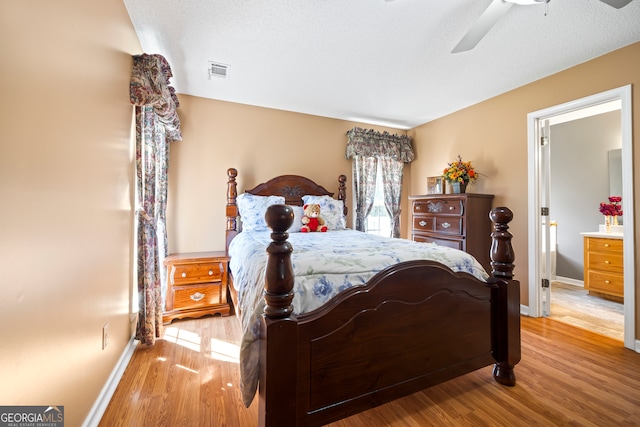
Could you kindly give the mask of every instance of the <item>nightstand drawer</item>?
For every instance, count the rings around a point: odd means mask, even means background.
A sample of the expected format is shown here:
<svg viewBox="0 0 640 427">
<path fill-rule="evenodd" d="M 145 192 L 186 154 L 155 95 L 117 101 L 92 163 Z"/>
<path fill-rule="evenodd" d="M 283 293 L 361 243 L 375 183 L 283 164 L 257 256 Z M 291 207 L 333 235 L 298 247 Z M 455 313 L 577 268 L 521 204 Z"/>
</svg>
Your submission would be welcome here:
<svg viewBox="0 0 640 427">
<path fill-rule="evenodd" d="M 176 264 L 171 267 L 169 274 L 169 279 L 173 285 L 178 285 L 196 283 L 200 283 L 204 281 L 210 282 L 223 280 L 222 279 L 225 269 L 226 262 L 205 262 L 201 263 L 194 263 Z"/>
<path fill-rule="evenodd" d="M 221 282 L 204 284 L 174 288 L 173 305 L 173 310 L 178 310 L 208 306 L 222 303 L 221 302 Z"/>
</svg>

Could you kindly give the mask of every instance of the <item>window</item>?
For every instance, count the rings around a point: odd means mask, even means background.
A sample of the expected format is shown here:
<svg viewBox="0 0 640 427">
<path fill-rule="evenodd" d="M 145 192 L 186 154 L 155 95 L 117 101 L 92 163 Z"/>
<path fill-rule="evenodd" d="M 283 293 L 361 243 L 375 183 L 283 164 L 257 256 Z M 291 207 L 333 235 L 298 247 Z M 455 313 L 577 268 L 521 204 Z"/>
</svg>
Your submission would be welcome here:
<svg viewBox="0 0 640 427">
<path fill-rule="evenodd" d="M 377 169 L 375 189 L 375 196 L 373 206 L 371 212 L 367 217 L 366 226 L 366 232 L 372 234 L 388 237 L 391 237 L 391 219 L 384 204 L 384 200 L 382 176 L 381 166 L 378 164 Z"/>
</svg>

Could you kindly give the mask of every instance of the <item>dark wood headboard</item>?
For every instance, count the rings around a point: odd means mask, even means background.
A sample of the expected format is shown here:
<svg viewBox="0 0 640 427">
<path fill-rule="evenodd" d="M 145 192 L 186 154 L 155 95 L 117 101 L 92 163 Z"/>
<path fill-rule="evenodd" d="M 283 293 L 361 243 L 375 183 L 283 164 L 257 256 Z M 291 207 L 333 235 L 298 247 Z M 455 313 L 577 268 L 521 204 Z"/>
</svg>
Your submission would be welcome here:
<svg viewBox="0 0 640 427">
<path fill-rule="evenodd" d="M 302 196 L 306 195 L 327 195 L 333 197 L 334 193 L 330 192 L 310 179 L 299 175 L 280 175 L 258 185 L 253 188 L 245 191 L 248 193 L 256 195 L 265 196 L 274 195 L 283 196 L 287 205 L 303 206 Z M 237 171 L 234 167 L 227 170 L 228 177 L 227 188 L 226 223 L 226 248 L 238 232 L 237 218 L 239 214 L 236 202 L 237 196 L 237 182 L 236 184 Z M 337 199 L 343 201 L 344 205 L 344 215 L 346 216 L 348 211 L 346 200 L 346 176 L 341 174 L 338 178 L 338 190 Z"/>
</svg>

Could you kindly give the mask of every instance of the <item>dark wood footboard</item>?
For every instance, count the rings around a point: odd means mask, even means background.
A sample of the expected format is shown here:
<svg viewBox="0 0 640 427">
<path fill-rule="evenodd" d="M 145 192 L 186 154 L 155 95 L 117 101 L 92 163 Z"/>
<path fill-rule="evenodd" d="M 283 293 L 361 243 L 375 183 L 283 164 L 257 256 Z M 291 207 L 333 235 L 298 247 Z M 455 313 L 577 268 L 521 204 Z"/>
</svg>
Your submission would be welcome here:
<svg viewBox="0 0 640 427">
<path fill-rule="evenodd" d="M 262 324 L 261 371 L 259 390 L 260 426 L 308 426 L 323 425 L 494 363 L 494 376 L 500 384 L 515 385 L 514 367 L 520 359 L 519 283 L 513 279 L 513 253 L 508 225 L 513 215 L 508 208 L 496 208 L 489 214 L 494 223 L 491 277 L 486 284 L 465 273 L 455 273 L 442 264 L 430 261 L 414 261 L 397 264 L 380 272 L 365 285 L 350 288 L 317 310 L 298 316 L 292 315 L 293 279 L 290 257 L 292 250 L 286 231 L 293 220 L 293 211 L 286 204 L 269 207 L 266 218 L 273 231 L 266 274 L 265 295 L 266 306 Z"/>
</svg>

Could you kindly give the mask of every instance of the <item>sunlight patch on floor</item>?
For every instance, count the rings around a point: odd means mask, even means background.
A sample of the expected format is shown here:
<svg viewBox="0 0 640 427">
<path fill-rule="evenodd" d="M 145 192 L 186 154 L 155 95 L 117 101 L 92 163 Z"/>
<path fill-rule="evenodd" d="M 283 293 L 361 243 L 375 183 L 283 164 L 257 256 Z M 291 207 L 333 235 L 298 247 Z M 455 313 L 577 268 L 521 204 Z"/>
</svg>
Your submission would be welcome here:
<svg viewBox="0 0 640 427">
<path fill-rule="evenodd" d="M 169 327 L 165 328 L 164 337 L 165 340 L 185 347 L 195 351 L 199 352 L 201 347 L 201 340 L 200 336 L 196 333 L 175 327 Z"/>
<path fill-rule="evenodd" d="M 240 350 L 238 345 L 217 339 L 211 338 L 211 350 L 210 357 L 217 360 L 234 363 L 239 363 L 239 356 Z"/>
</svg>

